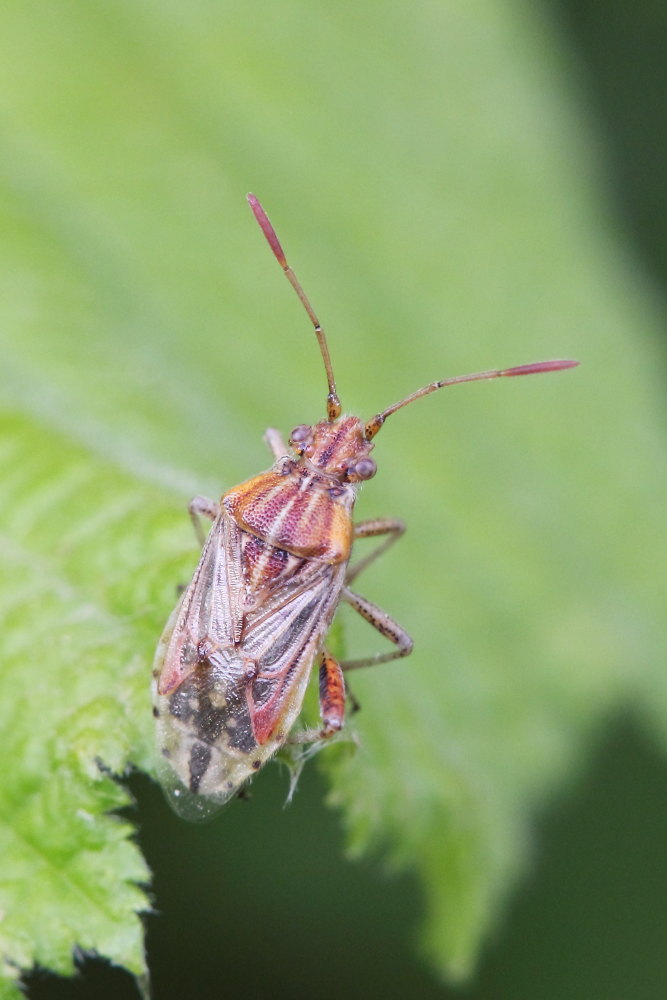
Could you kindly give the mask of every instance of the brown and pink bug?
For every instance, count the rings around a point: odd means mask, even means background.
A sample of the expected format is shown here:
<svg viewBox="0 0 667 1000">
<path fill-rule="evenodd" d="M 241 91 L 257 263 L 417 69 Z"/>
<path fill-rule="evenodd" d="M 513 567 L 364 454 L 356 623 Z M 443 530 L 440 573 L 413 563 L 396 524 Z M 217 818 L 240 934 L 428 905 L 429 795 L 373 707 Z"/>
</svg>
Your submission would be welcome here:
<svg viewBox="0 0 667 1000">
<path fill-rule="evenodd" d="M 464 382 L 561 370 L 577 365 L 574 360 L 553 360 L 455 377 L 430 383 L 364 422 L 355 416 L 342 415 L 325 334 L 310 303 L 286 259 L 273 227 L 258 200 L 249 194 L 248 202 L 273 252 L 313 323 L 328 380 L 327 420 L 294 428 L 287 447 L 277 430 L 269 429 L 264 437 L 275 459 L 273 467 L 226 492 L 219 503 L 197 496 L 188 508 L 204 548 L 195 574 L 166 625 L 155 656 L 153 688 L 161 780 L 175 811 L 191 820 L 205 819 L 227 802 L 286 742 L 319 744 L 342 730 L 345 712 L 345 672 L 409 655 L 413 640 L 391 616 L 350 588 L 361 572 L 405 532 L 402 520 L 389 518 L 353 522 L 352 515 L 359 485 L 376 474 L 372 442 L 388 416 L 417 399 L 446 386 Z M 340 601 L 348 603 L 395 647 L 368 657 L 338 662 L 326 647 L 326 637 Z M 295 731 L 313 665 L 319 663 L 321 727 Z M 354 541 L 365 538 L 382 539 L 370 553 L 349 566 Z M 201 527 L 202 516 L 214 522 L 204 543 Z"/>
</svg>

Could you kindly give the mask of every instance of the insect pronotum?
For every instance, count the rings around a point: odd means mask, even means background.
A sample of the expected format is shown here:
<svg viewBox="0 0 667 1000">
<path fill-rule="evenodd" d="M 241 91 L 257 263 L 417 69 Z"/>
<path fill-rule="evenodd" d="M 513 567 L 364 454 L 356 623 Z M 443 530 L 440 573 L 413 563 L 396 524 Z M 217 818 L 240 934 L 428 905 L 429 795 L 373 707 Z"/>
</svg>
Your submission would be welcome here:
<svg viewBox="0 0 667 1000">
<path fill-rule="evenodd" d="M 287 742 L 318 743 L 340 731 L 345 720 L 345 672 L 409 655 L 413 640 L 392 617 L 351 588 L 360 573 L 395 542 L 406 529 L 403 521 L 390 517 L 353 523 L 352 514 L 359 485 L 376 474 L 372 441 L 388 417 L 417 399 L 442 388 L 464 382 L 554 371 L 574 367 L 576 360 L 553 360 L 443 379 L 422 387 L 364 422 L 355 416 L 342 415 L 325 332 L 288 262 L 271 223 L 255 195 L 248 195 L 248 202 L 272 250 L 314 326 L 328 382 L 327 417 L 313 425 L 298 425 L 286 445 L 277 429 L 268 429 L 264 437 L 274 457 L 273 467 L 224 493 L 219 502 L 197 496 L 188 508 L 204 548 L 196 570 L 168 622 L 158 646 L 153 673 L 153 693 L 162 783 L 176 811 L 190 820 L 204 819 L 224 804 Z M 391 650 L 339 663 L 326 647 L 326 636 L 340 601 L 348 603 L 394 646 Z M 319 664 L 321 726 L 317 729 L 294 731 L 314 662 Z M 353 565 L 349 563 L 354 540 L 376 537 L 380 544 Z M 201 526 L 202 516 L 214 522 L 205 541 Z"/>
</svg>

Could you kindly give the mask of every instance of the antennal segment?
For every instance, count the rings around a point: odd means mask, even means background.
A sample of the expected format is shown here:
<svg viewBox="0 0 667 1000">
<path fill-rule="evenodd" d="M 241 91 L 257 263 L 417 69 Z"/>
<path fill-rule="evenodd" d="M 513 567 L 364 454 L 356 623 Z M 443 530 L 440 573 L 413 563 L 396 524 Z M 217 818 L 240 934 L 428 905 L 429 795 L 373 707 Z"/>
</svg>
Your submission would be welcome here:
<svg viewBox="0 0 667 1000">
<path fill-rule="evenodd" d="M 332 422 L 340 416 L 342 407 L 336 389 L 332 365 L 325 333 L 313 309 L 294 272 L 287 262 L 285 255 L 274 229 L 269 220 L 267 215 L 258 199 L 252 194 L 247 194 L 247 200 L 260 227 L 276 258 L 306 311 L 314 327 L 324 364 L 328 383 L 327 410 L 328 421 Z"/>
<path fill-rule="evenodd" d="M 381 428 L 387 417 L 405 406 L 422 397 L 447 386 L 467 382 L 555 371 L 576 367 L 580 363 L 575 360 L 551 360 L 540 362 L 531 363 L 500 370 L 493 370 L 449 378 L 431 383 L 416 391 L 379 413 L 365 424 L 364 438 L 371 440 Z"/>
</svg>

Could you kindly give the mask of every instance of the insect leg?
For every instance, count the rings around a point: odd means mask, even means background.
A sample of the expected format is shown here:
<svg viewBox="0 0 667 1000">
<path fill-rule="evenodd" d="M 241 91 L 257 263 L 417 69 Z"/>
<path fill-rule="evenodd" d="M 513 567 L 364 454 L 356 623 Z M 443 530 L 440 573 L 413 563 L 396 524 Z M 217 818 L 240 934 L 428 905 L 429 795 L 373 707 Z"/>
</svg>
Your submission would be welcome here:
<svg viewBox="0 0 667 1000">
<path fill-rule="evenodd" d="M 320 734 L 321 738 L 327 738 L 342 728 L 344 722 L 345 708 L 345 684 L 342 671 L 338 662 L 328 651 L 324 650 L 322 656 L 319 675 L 320 710 L 323 723 L 323 728 Z"/>
<path fill-rule="evenodd" d="M 373 537 L 381 535 L 389 536 L 367 555 L 347 570 L 346 583 L 352 582 L 371 563 L 386 551 L 406 530 L 405 524 L 401 519 L 393 518 L 377 518 L 359 522 L 354 525 L 354 538 L 361 538 Z"/>
<path fill-rule="evenodd" d="M 202 526 L 202 516 L 214 521 L 220 513 L 220 508 L 218 503 L 208 498 L 201 496 L 196 496 L 191 501 L 188 507 L 189 512 L 197 538 L 203 548 L 205 540 L 205 536 Z"/>
<path fill-rule="evenodd" d="M 268 446 L 276 460 L 289 456 L 290 450 L 286 445 L 279 431 L 274 428 L 268 428 L 264 435 L 264 441 Z"/>
<path fill-rule="evenodd" d="M 319 675 L 319 696 L 322 725 L 320 729 L 310 728 L 290 735 L 287 741 L 290 744 L 309 744 L 317 748 L 342 729 L 344 723 L 345 711 L 346 687 L 341 667 L 337 660 L 326 650 L 322 651 Z"/>
<path fill-rule="evenodd" d="M 379 632 L 393 643 L 397 648 L 391 652 L 379 653 L 368 657 L 340 662 L 340 668 L 345 671 L 386 662 L 409 655 L 413 647 L 413 640 L 405 630 L 387 613 L 365 598 L 345 587 L 342 592 L 342 599 L 346 600 L 349 604 Z"/>
</svg>

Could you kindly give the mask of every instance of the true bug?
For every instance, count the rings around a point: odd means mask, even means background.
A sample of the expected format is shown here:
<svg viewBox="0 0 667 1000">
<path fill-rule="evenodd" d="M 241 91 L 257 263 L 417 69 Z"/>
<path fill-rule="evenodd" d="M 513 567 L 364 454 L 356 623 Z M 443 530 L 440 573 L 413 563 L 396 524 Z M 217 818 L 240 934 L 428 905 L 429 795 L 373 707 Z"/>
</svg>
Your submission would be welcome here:
<svg viewBox="0 0 667 1000">
<path fill-rule="evenodd" d="M 463 382 L 553 371 L 576 366 L 576 360 L 553 360 L 439 380 L 418 390 L 364 422 L 355 416 L 342 416 L 325 332 L 289 264 L 267 215 L 254 195 L 248 195 L 249 204 L 272 250 L 314 325 L 328 383 L 327 418 L 313 425 L 299 425 L 292 431 L 287 448 L 277 430 L 269 429 L 264 437 L 276 460 L 272 468 L 224 493 L 219 503 L 197 496 L 188 508 L 203 546 L 198 568 L 168 622 L 158 646 L 153 673 L 153 690 L 162 783 L 176 811 L 190 819 L 204 819 L 225 803 L 287 742 L 323 741 L 342 729 L 345 709 L 345 671 L 409 655 L 413 641 L 395 620 L 349 587 L 359 574 L 405 531 L 399 519 L 378 519 L 352 523 L 352 513 L 359 484 L 375 476 L 376 464 L 370 456 L 374 438 L 389 415 L 417 399 L 443 387 Z M 346 601 L 396 648 L 361 659 L 337 662 L 324 643 L 339 602 Z M 319 662 L 322 728 L 293 734 L 314 662 Z M 349 562 L 354 539 L 380 537 L 381 544 L 351 567 Z M 214 522 L 205 543 L 199 519 L 203 516 Z"/>
</svg>

